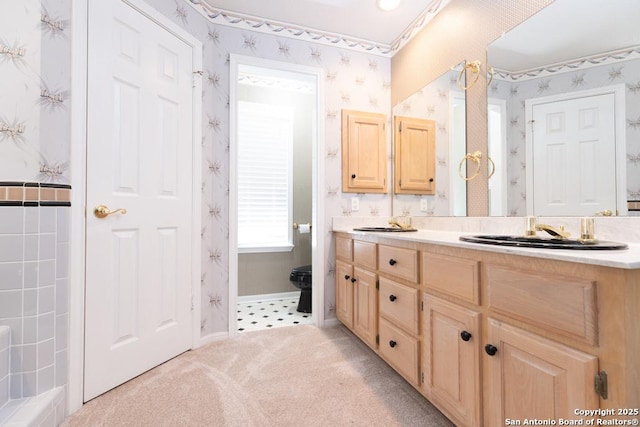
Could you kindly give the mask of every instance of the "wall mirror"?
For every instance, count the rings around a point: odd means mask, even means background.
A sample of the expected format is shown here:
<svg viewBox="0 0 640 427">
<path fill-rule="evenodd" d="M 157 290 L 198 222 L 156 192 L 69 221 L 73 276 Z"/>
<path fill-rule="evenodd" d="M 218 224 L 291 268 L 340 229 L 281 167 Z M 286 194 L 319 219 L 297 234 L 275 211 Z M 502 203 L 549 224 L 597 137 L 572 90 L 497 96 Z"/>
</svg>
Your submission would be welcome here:
<svg viewBox="0 0 640 427">
<path fill-rule="evenodd" d="M 489 45 L 487 49 L 487 64 L 495 70 L 488 86 L 488 151 L 496 165 L 496 173 L 489 181 L 489 215 L 523 216 L 528 215 L 561 216 L 606 215 L 628 215 L 628 201 L 640 200 L 640 74 L 640 28 L 630 16 L 640 16 L 640 3 L 635 0 L 620 0 L 603 7 L 602 2 L 591 0 L 557 0 Z"/>
<path fill-rule="evenodd" d="M 464 62 L 453 67 L 438 78 L 400 103 L 393 107 L 392 114 L 394 118 L 401 117 L 429 120 L 435 122 L 435 183 L 432 194 L 398 194 L 394 192 L 392 200 L 392 216 L 466 216 L 466 182 L 458 176 L 458 163 L 466 153 L 466 108 L 465 93 L 458 85 L 458 79 L 464 67 Z M 460 80 L 462 87 L 466 83 L 463 72 Z M 394 151 L 397 143 L 394 137 Z M 395 166 L 393 172 L 397 173 Z"/>
</svg>

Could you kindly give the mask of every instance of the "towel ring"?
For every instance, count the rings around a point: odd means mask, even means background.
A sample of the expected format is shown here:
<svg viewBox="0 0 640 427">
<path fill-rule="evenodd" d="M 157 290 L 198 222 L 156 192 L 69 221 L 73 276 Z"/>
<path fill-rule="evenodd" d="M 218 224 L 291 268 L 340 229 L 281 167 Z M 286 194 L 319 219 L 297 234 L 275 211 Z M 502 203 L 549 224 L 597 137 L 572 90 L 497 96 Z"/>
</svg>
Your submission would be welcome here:
<svg viewBox="0 0 640 427">
<path fill-rule="evenodd" d="M 477 82 L 479 78 L 481 62 L 478 60 L 472 62 L 466 63 L 464 67 L 460 71 L 457 82 L 460 89 L 467 90 L 474 86 Z M 471 71 L 475 74 L 475 78 L 472 83 L 466 86 L 462 83 L 462 78 L 464 73 L 467 68 L 471 69 Z"/>
<path fill-rule="evenodd" d="M 463 180 L 468 181 L 472 180 L 476 178 L 480 171 L 480 160 L 483 154 L 479 151 L 474 152 L 466 154 L 462 159 L 459 164 L 459 175 Z M 476 165 L 476 171 L 471 177 L 467 177 L 463 174 L 462 170 L 463 166 L 468 160 L 472 160 Z"/>
<path fill-rule="evenodd" d="M 459 175 L 463 180 L 468 181 L 475 179 L 478 175 L 480 171 L 481 166 L 480 161 L 482 158 L 482 154 L 479 150 L 473 153 L 469 153 L 464 156 L 459 164 Z M 463 165 L 469 160 L 472 160 L 476 165 L 476 171 L 471 177 L 467 177 L 463 174 L 462 169 Z M 486 156 L 491 165 L 491 171 L 487 178 L 490 179 L 494 175 L 496 168 L 494 161 L 492 160 L 490 156 Z"/>
</svg>

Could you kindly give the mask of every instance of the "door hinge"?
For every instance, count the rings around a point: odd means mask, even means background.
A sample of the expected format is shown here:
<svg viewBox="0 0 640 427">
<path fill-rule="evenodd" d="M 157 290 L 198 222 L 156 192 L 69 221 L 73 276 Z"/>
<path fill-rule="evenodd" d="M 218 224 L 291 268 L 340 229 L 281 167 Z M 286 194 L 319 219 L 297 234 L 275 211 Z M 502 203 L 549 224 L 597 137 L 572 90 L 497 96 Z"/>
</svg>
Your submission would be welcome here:
<svg viewBox="0 0 640 427">
<path fill-rule="evenodd" d="M 191 311 L 194 311 L 194 297 L 192 294 L 191 299 Z"/>
<path fill-rule="evenodd" d="M 376 279 L 376 289 L 380 290 L 379 289 L 379 281 L 380 280 Z"/>
<path fill-rule="evenodd" d="M 376 335 L 375 341 L 377 345 L 379 345 L 380 339 L 379 335 Z"/>
<path fill-rule="evenodd" d="M 421 311 L 424 311 L 424 301 L 421 301 Z"/>
<path fill-rule="evenodd" d="M 422 372 L 420 373 L 421 383 L 424 384 L 424 372 Z"/>
<path fill-rule="evenodd" d="M 608 397 L 608 383 L 607 374 L 605 371 L 601 371 L 595 375 L 594 382 L 595 391 L 601 398 L 606 400 Z"/>
</svg>

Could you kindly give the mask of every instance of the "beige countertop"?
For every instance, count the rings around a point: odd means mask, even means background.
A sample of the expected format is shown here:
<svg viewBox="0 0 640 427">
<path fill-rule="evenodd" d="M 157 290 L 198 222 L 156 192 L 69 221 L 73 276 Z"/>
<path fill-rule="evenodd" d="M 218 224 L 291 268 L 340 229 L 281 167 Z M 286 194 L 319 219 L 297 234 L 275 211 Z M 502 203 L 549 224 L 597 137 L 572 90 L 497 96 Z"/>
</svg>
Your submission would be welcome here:
<svg viewBox="0 0 640 427">
<path fill-rule="evenodd" d="M 396 239 L 400 241 L 407 241 L 420 243 L 435 244 L 484 251 L 558 260 L 625 269 L 640 269 L 640 243 L 628 243 L 628 249 L 616 250 L 578 250 L 556 249 L 525 248 L 509 246 L 500 246 L 461 241 L 460 236 L 466 235 L 489 234 L 485 232 L 474 232 L 444 231 L 421 229 L 415 232 L 397 233 L 369 232 L 353 231 L 354 226 L 350 224 L 334 224 L 333 231 L 350 233 L 355 236 L 360 235 L 378 235 L 387 239 Z"/>
</svg>

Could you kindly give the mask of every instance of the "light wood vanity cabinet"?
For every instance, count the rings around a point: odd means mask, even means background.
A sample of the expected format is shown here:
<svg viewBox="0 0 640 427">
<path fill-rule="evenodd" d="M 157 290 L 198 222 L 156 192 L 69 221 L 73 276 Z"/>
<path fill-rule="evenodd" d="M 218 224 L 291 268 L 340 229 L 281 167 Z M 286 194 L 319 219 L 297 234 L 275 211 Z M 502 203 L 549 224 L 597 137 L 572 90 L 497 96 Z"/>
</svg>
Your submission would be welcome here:
<svg viewBox="0 0 640 427">
<path fill-rule="evenodd" d="M 338 319 L 355 333 L 372 348 L 376 348 L 376 337 L 378 332 L 377 323 L 377 276 L 375 272 L 376 260 L 376 243 L 354 241 L 350 238 L 338 237 L 336 241 L 336 315 Z"/>
<path fill-rule="evenodd" d="M 449 417 L 460 425 L 469 426 L 480 426 L 480 352 L 482 337 L 480 330 L 480 313 L 449 302 L 440 298 L 423 293 L 424 307 L 424 335 L 422 371 L 424 376 L 422 386 L 424 395 L 447 413 Z"/>
<path fill-rule="evenodd" d="M 376 272 L 379 283 L 377 316 L 379 340 L 378 354 L 458 426 L 503 426 L 506 419 L 587 419 L 574 414 L 574 410 L 640 408 L 640 333 L 640 271 L 407 241 L 369 235 L 358 235 L 352 244 L 374 244 L 377 252 Z M 602 385 L 604 372 L 607 378 L 606 397 Z M 340 237 L 351 236 L 346 233 L 336 233 L 336 245 Z M 389 258 L 398 262 L 390 265 Z"/>
<path fill-rule="evenodd" d="M 582 419 L 574 414 L 574 409 L 598 409 L 600 400 L 594 390 L 594 378 L 598 371 L 598 358 L 593 356 L 494 319 L 488 318 L 487 345 L 485 352 L 494 355 L 485 358 L 484 363 L 486 376 L 484 380 L 485 414 L 485 425 L 502 425 L 506 419 L 520 420 L 529 419 Z"/>
<path fill-rule="evenodd" d="M 342 110 L 342 192 L 371 193 L 387 193 L 387 159 L 386 116 L 382 114 L 348 110 Z"/>
</svg>

